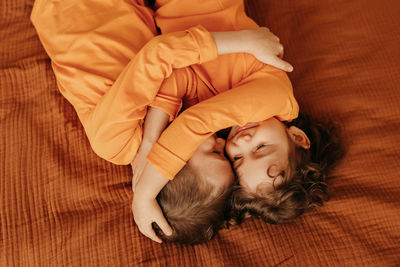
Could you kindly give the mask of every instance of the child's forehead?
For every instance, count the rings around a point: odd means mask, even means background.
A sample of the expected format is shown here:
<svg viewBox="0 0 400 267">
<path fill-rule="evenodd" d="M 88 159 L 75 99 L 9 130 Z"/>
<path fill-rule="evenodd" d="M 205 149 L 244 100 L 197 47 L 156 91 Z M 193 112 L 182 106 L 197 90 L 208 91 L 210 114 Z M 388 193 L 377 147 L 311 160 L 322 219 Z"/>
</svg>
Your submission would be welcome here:
<svg viewBox="0 0 400 267">
<path fill-rule="evenodd" d="M 224 186 L 233 183 L 235 175 L 228 159 L 222 160 L 215 156 L 211 155 L 205 157 L 207 158 L 203 158 L 199 163 L 195 165 L 195 170 L 201 178 L 218 187 Z"/>
<path fill-rule="evenodd" d="M 232 169 L 227 169 L 223 172 L 218 172 L 220 173 L 214 172 L 210 174 L 212 175 L 202 175 L 203 179 L 214 187 L 214 189 L 218 190 L 232 185 L 235 179 L 234 173 Z"/>
</svg>

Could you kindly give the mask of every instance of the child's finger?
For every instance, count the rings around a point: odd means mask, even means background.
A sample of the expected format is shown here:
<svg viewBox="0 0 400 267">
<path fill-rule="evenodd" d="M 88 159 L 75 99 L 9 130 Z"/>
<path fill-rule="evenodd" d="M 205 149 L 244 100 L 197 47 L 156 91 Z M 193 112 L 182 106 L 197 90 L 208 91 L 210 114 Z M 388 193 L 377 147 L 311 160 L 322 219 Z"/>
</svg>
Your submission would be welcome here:
<svg viewBox="0 0 400 267">
<path fill-rule="evenodd" d="M 160 217 L 155 221 L 160 228 L 166 236 L 172 235 L 172 229 L 164 217 Z"/>
<path fill-rule="evenodd" d="M 140 227 L 138 227 L 140 232 L 147 237 L 154 241 L 158 243 L 162 243 L 162 240 L 156 235 L 151 226 L 150 224 L 149 227 L 144 227 L 144 229 Z"/>
<path fill-rule="evenodd" d="M 155 234 L 154 230 L 152 230 L 151 226 L 150 229 L 147 230 L 146 233 L 144 233 L 147 237 L 158 243 L 162 243 L 162 240 Z"/>
<path fill-rule="evenodd" d="M 293 66 L 289 63 L 283 60 L 278 57 L 274 57 L 270 60 L 269 65 L 275 66 L 274 67 L 278 68 L 287 72 L 289 72 L 293 71 Z"/>
</svg>

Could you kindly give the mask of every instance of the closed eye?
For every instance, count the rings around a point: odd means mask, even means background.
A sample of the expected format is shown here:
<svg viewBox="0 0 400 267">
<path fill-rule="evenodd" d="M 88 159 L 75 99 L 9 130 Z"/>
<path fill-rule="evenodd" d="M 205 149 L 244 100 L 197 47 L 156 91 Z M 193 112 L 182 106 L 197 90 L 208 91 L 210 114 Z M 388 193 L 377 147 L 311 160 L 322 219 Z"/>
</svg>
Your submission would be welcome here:
<svg viewBox="0 0 400 267">
<path fill-rule="evenodd" d="M 263 144 L 260 145 L 258 145 L 256 149 L 256 151 L 258 151 L 263 148 L 267 146 Z"/>
<path fill-rule="evenodd" d="M 233 162 L 234 162 L 240 159 L 241 158 L 243 157 L 241 156 L 237 156 L 233 157 Z"/>
<path fill-rule="evenodd" d="M 215 150 L 212 152 L 218 155 L 221 155 L 221 152 L 216 150 Z"/>
</svg>

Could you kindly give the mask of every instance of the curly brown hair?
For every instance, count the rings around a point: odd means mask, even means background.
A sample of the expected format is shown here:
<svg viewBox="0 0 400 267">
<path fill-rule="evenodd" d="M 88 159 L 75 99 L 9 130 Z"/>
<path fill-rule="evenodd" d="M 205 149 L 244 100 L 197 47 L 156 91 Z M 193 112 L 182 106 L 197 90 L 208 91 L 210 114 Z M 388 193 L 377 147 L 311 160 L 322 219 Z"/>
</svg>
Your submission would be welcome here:
<svg viewBox="0 0 400 267">
<path fill-rule="evenodd" d="M 327 178 L 329 172 L 340 160 L 345 154 L 338 135 L 337 126 L 331 122 L 324 123 L 319 121 L 313 120 L 310 116 L 303 114 L 299 114 L 299 117 L 291 122 L 287 123 L 287 127 L 295 126 L 303 130 L 311 141 L 311 145 L 309 149 L 305 149 L 299 146 L 295 146 L 289 154 L 289 164 L 288 168 L 275 177 L 275 181 L 278 176 L 282 177 L 282 182 L 274 186 L 273 192 L 266 192 L 261 189 L 255 193 L 250 192 L 236 183 L 230 202 L 231 208 L 231 215 L 230 224 L 239 224 L 243 219 L 253 216 L 259 216 L 267 222 L 274 224 L 290 222 L 303 213 L 323 204 L 323 202 L 329 200 Z"/>
<path fill-rule="evenodd" d="M 153 228 L 158 236 L 164 241 L 171 242 L 176 242 L 186 244 L 196 244 L 209 241 L 219 229 L 223 227 L 229 212 L 228 200 L 232 190 L 232 186 L 217 189 L 209 183 L 193 170 L 189 165 L 185 165 L 185 167 L 176 175 L 174 179 L 167 184 L 158 195 L 157 200 L 168 222 L 173 230 L 173 234 L 169 236 L 165 235 L 156 223 L 153 223 Z"/>
</svg>

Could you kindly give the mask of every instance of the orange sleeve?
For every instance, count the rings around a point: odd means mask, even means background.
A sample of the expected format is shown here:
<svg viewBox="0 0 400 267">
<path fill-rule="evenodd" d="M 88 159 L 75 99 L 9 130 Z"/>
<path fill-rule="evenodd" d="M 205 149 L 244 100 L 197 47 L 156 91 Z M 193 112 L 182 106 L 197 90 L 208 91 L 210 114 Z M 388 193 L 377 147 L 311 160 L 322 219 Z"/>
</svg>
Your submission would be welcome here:
<svg viewBox="0 0 400 267">
<path fill-rule="evenodd" d="M 129 164 L 133 159 L 141 139 L 142 130 L 139 126 L 146 113 L 146 109 L 154 100 L 157 93 L 165 78 L 171 75 L 173 69 L 183 68 L 193 64 L 201 63 L 216 58 L 217 54 L 215 43 L 210 33 L 201 26 L 197 26 L 185 31 L 166 34 L 155 37 L 145 45 L 142 49 L 127 66 L 104 96 L 99 101 L 87 117 L 81 119 L 93 150 L 101 157 L 116 164 Z"/>
<path fill-rule="evenodd" d="M 161 173 L 167 178 L 172 179 L 188 161 L 200 144 L 206 140 L 211 135 L 219 130 L 236 125 L 242 126 L 249 122 L 258 122 L 275 116 L 282 121 L 296 119 L 298 112 L 298 105 L 294 97 L 291 84 L 285 72 L 266 65 L 263 69 L 254 73 L 245 79 L 236 87 L 206 100 L 191 107 L 179 115 L 163 133 L 147 157 L 150 163 Z"/>
<path fill-rule="evenodd" d="M 162 110 L 169 115 L 169 121 L 171 121 L 175 118 L 182 107 L 182 100 L 186 95 L 187 92 L 195 90 L 194 85 L 194 81 L 195 75 L 191 69 L 188 66 L 187 68 L 175 69 L 171 75 L 166 79 L 163 82 L 153 101 L 150 105 L 151 107 L 155 107 Z"/>
</svg>

